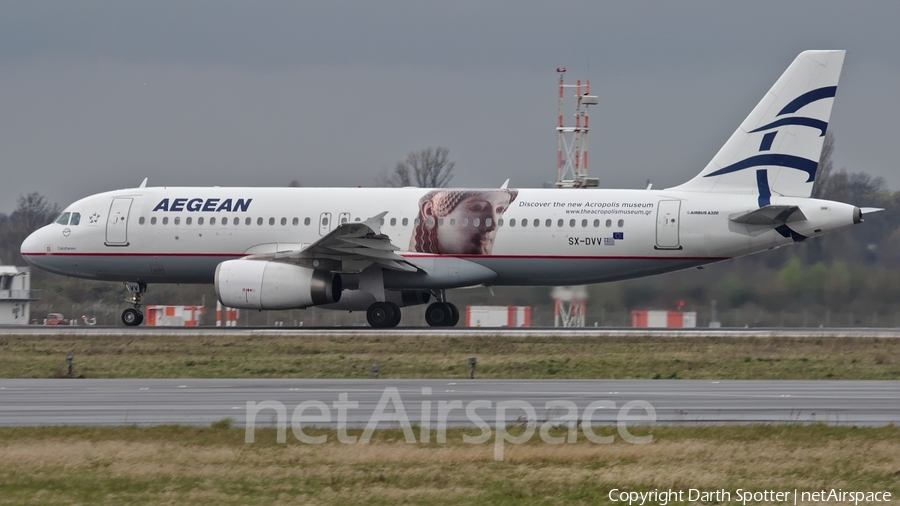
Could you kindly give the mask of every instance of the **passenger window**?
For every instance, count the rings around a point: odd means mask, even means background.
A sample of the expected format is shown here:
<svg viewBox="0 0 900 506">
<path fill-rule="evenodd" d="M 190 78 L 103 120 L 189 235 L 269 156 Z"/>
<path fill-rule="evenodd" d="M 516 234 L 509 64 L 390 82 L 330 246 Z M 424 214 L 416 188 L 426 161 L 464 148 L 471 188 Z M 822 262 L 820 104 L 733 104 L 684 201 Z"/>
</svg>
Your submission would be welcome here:
<svg viewBox="0 0 900 506">
<path fill-rule="evenodd" d="M 618 222 L 618 227 L 621 228 L 624 226 L 624 221 L 623 219 L 619 219 Z"/>
<path fill-rule="evenodd" d="M 430 228 L 434 226 L 435 223 L 433 218 L 432 217 L 428 217 L 426 220 L 426 226 Z"/>
<path fill-rule="evenodd" d="M 383 218 L 379 220 L 379 224 L 382 225 L 384 225 L 384 220 Z M 358 217 L 353 220 L 356 222 L 360 222 L 361 220 L 362 219 Z"/>
<path fill-rule="evenodd" d="M 327 226 L 329 222 L 329 220 L 327 217 L 323 217 L 321 221 L 322 226 Z"/>
<path fill-rule="evenodd" d="M 259 226 L 263 225 L 263 218 L 261 217 L 260 216 L 257 220 L 257 225 Z"/>
<path fill-rule="evenodd" d="M 403 226 L 407 226 L 408 224 L 408 218 L 403 218 L 402 223 Z"/>
<path fill-rule="evenodd" d="M 204 219 L 203 217 L 199 217 L 197 221 L 198 225 L 203 225 L 204 223 Z"/>
<path fill-rule="evenodd" d="M 152 217 L 150 223 L 151 225 L 155 225 L 157 221 L 157 219 L 156 217 Z"/>
<path fill-rule="evenodd" d="M 139 219 L 139 223 L 140 225 L 144 225 L 145 223 L 145 219 L 144 217 L 140 217 Z"/>
<path fill-rule="evenodd" d="M 588 221 L 587 219 L 583 219 L 582 222 L 582 227 L 587 227 L 588 225 Z"/>
<path fill-rule="evenodd" d="M 311 222 L 311 219 L 308 217 L 307 216 L 304 220 L 304 225 L 309 226 Z"/>
<path fill-rule="evenodd" d="M 526 219 L 522 219 L 521 222 L 521 226 L 523 227 L 527 227 L 528 225 L 528 220 Z"/>
<path fill-rule="evenodd" d="M 600 221 L 599 219 L 595 219 L 593 223 L 593 225 L 596 229 L 597 228 L 600 226 Z"/>
<path fill-rule="evenodd" d="M 294 217 L 292 221 L 292 225 L 294 226 L 298 226 L 299 224 L 299 218 L 295 217 Z"/>
<path fill-rule="evenodd" d="M 509 226 L 511 227 L 515 227 L 516 223 L 516 219 L 510 219 L 509 222 Z"/>
<path fill-rule="evenodd" d="M 534 227 L 539 227 L 540 225 L 540 220 L 538 219 L 534 219 L 534 224 L 533 222 Z"/>
<path fill-rule="evenodd" d="M 209 221 L 210 225 L 215 225 L 216 221 L 216 219 L 215 217 L 211 217 Z"/>
<path fill-rule="evenodd" d="M 563 219 L 559 219 L 557 225 L 560 229 L 561 228 L 564 226 L 564 221 Z"/>
<path fill-rule="evenodd" d="M 270 226 L 274 226 L 275 224 L 275 219 L 274 217 L 270 217 L 269 220 L 269 224 Z"/>
<path fill-rule="evenodd" d="M 250 226 L 252 222 L 252 219 L 250 217 L 246 217 L 245 220 L 245 225 Z"/>
<path fill-rule="evenodd" d="M 414 221 L 414 226 L 419 226 L 420 224 L 420 219 L 418 218 L 417 217 Z M 405 218 L 404 221 L 406 220 Z"/>
<path fill-rule="evenodd" d="M 392 218 L 390 221 L 390 225 L 393 226 L 395 226 L 397 222 L 396 218 Z"/>
<path fill-rule="evenodd" d="M 80 213 L 75 212 L 77 213 L 72 213 L 71 219 L 70 221 L 70 225 L 75 226 L 79 225 L 80 221 Z"/>
<path fill-rule="evenodd" d="M 174 223 L 175 225 L 179 225 L 180 223 L 180 217 L 175 217 L 174 219 Z"/>
<path fill-rule="evenodd" d="M 504 224 L 504 219 L 500 218 L 498 221 L 498 226 L 502 227 Z"/>
<path fill-rule="evenodd" d="M 444 220 L 443 218 L 439 218 L 438 220 L 438 224 L 439 226 L 443 226 L 444 222 Z"/>
<path fill-rule="evenodd" d="M 68 225 L 69 220 L 70 216 L 70 213 L 66 212 L 61 215 L 56 222 L 58 224 L 64 225 Z"/>
<path fill-rule="evenodd" d="M 570 219 L 569 224 L 570 227 L 575 227 L 576 220 L 574 219 Z"/>
<path fill-rule="evenodd" d="M 485 227 L 491 227 L 493 222 L 491 218 L 486 218 L 485 221 Z"/>
<path fill-rule="evenodd" d="M 545 224 L 545 226 L 549 228 L 550 227 L 552 226 L 552 220 L 550 219 L 546 219 Z"/>
<path fill-rule="evenodd" d="M 472 226 L 478 227 L 480 224 L 480 218 L 474 218 L 472 224 L 474 225 Z"/>
<path fill-rule="evenodd" d="M 163 217 L 162 222 L 163 225 L 167 225 L 168 223 L 168 217 Z"/>
<path fill-rule="evenodd" d="M 285 226 L 287 223 L 287 219 L 286 217 L 282 217 L 280 222 L 282 226 Z"/>
<path fill-rule="evenodd" d="M 451 226 L 455 226 L 456 224 L 456 220 L 455 218 L 451 218 L 449 223 Z"/>
<path fill-rule="evenodd" d="M 192 221 L 192 217 L 187 217 L 185 221 L 186 226 L 187 225 L 191 225 Z"/>
</svg>

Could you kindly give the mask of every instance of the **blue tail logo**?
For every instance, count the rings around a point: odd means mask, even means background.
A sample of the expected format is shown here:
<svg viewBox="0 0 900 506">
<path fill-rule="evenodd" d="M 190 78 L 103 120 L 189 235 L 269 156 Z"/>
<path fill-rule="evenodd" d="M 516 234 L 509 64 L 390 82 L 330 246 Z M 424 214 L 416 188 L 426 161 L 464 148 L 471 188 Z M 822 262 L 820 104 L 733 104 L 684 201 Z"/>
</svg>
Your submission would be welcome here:
<svg viewBox="0 0 900 506">
<path fill-rule="evenodd" d="M 801 95 L 790 102 L 779 111 L 775 120 L 748 133 L 766 132 L 762 139 L 759 149 L 760 154 L 752 156 L 706 175 L 705 177 L 711 177 L 735 172 L 755 167 L 766 166 L 774 166 L 787 167 L 805 172 L 808 176 L 806 182 L 814 182 L 818 166 L 818 161 L 787 154 L 768 153 L 778 133 L 778 127 L 793 125 L 805 126 L 819 130 L 819 137 L 824 136 L 827 130 L 828 123 L 814 118 L 792 115 L 805 106 L 820 100 L 835 97 L 837 86 L 830 86 L 812 90 Z M 771 192 L 769 186 L 767 169 L 757 169 L 757 183 L 759 194 L 758 201 L 760 208 L 770 204 Z"/>
<path fill-rule="evenodd" d="M 759 150 L 763 154 L 755 155 L 705 175 L 705 177 L 717 176 L 759 166 L 781 166 L 795 169 L 808 173 L 808 178 L 806 182 L 813 182 L 817 171 L 818 161 L 792 155 L 771 153 L 764 153 L 770 150 L 778 131 L 774 129 L 784 126 L 793 125 L 804 126 L 820 130 L 819 136 L 824 136 L 827 130 L 827 122 L 812 118 L 800 116 L 792 116 L 780 117 L 795 113 L 803 107 L 816 101 L 835 97 L 837 86 L 830 86 L 812 90 L 796 98 L 780 110 L 777 119 L 748 133 L 755 133 L 775 130 L 764 134 Z M 757 174 L 757 180 L 766 184 L 760 183 L 760 202 L 762 206 L 764 192 L 768 193 L 767 170 L 759 170 Z M 764 200 L 768 200 L 767 194 Z"/>
</svg>

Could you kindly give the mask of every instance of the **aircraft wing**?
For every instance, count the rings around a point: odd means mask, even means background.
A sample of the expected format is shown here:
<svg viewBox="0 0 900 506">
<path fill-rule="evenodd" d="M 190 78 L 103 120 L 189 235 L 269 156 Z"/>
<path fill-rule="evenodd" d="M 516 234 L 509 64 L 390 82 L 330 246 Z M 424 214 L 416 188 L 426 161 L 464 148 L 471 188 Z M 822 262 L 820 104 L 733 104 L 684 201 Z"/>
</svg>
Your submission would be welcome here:
<svg viewBox="0 0 900 506">
<path fill-rule="evenodd" d="M 733 214 L 729 216 L 730 220 L 737 223 L 742 223 L 750 225 L 770 225 L 775 226 L 790 222 L 805 220 L 806 218 L 798 206 L 792 205 L 769 205 L 761 208 L 746 212 Z"/>
<path fill-rule="evenodd" d="M 416 272 L 420 270 L 395 252 L 401 248 L 391 243 L 390 238 L 381 232 L 381 220 L 388 212 L 383 212 L 362 222 L 344 223 L 312 244 L 301 248 L 291 244 L 287 249 L 270 253 L 249 255 L 248 259 L 280 261 L 333 271 L 359 271 L 373 263 L 387 269 L 410 272 Z"/>
</svg>

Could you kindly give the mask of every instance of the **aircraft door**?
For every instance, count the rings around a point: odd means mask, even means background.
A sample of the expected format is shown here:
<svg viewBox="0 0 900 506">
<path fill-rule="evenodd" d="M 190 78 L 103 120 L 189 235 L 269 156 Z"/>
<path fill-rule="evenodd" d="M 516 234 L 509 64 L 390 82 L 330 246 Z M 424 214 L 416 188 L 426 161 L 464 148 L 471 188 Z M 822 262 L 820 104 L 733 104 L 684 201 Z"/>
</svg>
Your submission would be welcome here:
<svg viewBox="0 0 900 506">
<path fill-rule="evenodd" d="M 127 235 L 127 225 L 129 212 L 133 202 L 133 198 L 114 198 L 111 204 L 106 229 L 106 237 L 105 246 L 128 246 Z"/>
<path fill-rule="evenodd" d="M 326 213 L 321 213 L 319 223 L 319 230 L 320 236 L 325 236 L 330 232 L 332 224 L 331 221 L 331 213 L 325 212 Z"/>
<path fill-rule="evenodd" d="M 663 200 L 659 202 L 657 214 L 656 237 L 656 249 L 681 249 L 679 233 L 680 223 L 680 209 L 681 201 L 677 200 Z"/>
<path fill-rule="evenodd" d="M 345 224 L 350 222 L 351 217 L 349 212 L 341 212 L 339 216 L 339 225 Z"/>
</svg>

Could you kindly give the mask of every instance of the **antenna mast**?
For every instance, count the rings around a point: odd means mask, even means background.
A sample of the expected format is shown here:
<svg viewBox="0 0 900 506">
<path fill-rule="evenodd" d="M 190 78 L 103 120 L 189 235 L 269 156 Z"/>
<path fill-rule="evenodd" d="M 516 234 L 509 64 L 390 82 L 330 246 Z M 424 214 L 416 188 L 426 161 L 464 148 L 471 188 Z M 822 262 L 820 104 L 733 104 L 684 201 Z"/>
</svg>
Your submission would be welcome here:
<svg viewBox="0 0 900 506">
<path fill-rule="evenodd" d="M 590 80 L 585 81 L 584 94 L 582 91 L 581 80 L 577 80 L 575 85 L 568 85 L 564 83 L 565 67 L 561 67 L 556 69 L 559 74 L 558 117 L 557 134 L 558 140 L 557 179 L 554 185 L 558 188 L 583 188 L 599 186 L 599 178 L 588 178 L 588 150 L 587 135 L 589 131 L 589 116 L 588 111 L 589 105 L 598 105 L 598 97 L 590 94 Z M 574 88 L 576 103 L 575 126 L 565 126 L 563 118 L 564 96 L 564 88 Z"/>
</svg>

